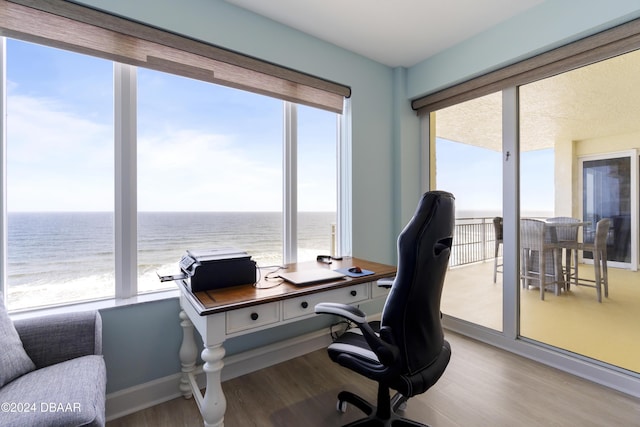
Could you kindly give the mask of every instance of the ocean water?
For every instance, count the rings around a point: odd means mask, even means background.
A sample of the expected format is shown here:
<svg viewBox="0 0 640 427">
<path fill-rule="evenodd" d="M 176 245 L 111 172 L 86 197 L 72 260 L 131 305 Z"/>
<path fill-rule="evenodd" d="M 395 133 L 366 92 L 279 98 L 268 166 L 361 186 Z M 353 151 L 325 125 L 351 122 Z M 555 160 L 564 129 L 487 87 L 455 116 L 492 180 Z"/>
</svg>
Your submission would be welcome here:
<svg viewBox="0 0 640 427">
<path fill-rule="evenodd" d="M 8 304 L 11 309 L 112 296 L 114 287 L 114 259 L 113 214 L 100 212 L 92 213 L 81 212 L 39 213 L 8 213 Z M 220 247 L 233 247 L 246 251 L 261 266 L 282 264 L 282 222 L 280 213 L 266 212 L 144 212 L 138 214 L 138 287 L 141 292 L 175 286 L 172 282 L 160 283 L 156 274 L 179 274 L 178 262 L 187 249 L 206 249 Z M 331 224 L 335 223 L 335 213 L 300 213 L 298 219 L 298 260 L 314 259 L 317 254 L 328 254 L 331 242 Z"/>
<path fill-rule="evenodd" d="M 62 213 L 8 213 L 8 307 L 15 309 L 114 296 L 114 229 L 112 213 L 94 213 L 66 212 Z M 143 292 L 175 287 L 173 282 L 160 283 L 157 275 L 179 274 L 178 262 L 188 249 L 206 249 L 220 247 L 233 247 L 246 251 L 261 267 L 282 264 L 282 219 L 280 213 L 266 212 L 143 212 L 138 215 L 138 289 Z M 450 266 L 485 261 L 493 256 L 493 228 L 491 219 L 499 212 L 459 211 Z M 300 213 L 298 220 L 298 260 L 313 260 L 319 254 L 330 254 L 331 225 L 335 223 L 335 213 Z"/>
</svg>

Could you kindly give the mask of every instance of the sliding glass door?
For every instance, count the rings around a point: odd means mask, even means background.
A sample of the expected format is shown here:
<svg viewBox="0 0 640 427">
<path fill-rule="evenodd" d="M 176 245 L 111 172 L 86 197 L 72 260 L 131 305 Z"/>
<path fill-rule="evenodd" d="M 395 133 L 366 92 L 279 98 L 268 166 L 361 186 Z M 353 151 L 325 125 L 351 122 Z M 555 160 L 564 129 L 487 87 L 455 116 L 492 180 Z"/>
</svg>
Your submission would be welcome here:
<svg viewBox="0 0 640 427">
<path fill-rule="evenodd" d="M 502 313 L 503 285 L 503 226 L 502 189 L 503 183 L 501 162 L 502 140 L 502 94 L 498 92 L 437 111 L 432 115 L 431 122 L 435 127 L 434 174 L 431 178 L 432 189 L 440 189 L 452 192 L 456 198 L 456 216 L 455 239 L 442 298 L 442 311 L 448 315 L 495 330 L 502 331 L 503 321 Z M 471 124 L 479 121 L 483 123 L 482 128 Z"/>
<path fill-rule="evenodd" d="M 640 51 L 621 56 L 434 111 L 429 117 L 431 147 L 430 188 L 452 191 L 456 196 L 456 240 L 442 296 L 442 310 L 453 327 L 491 335 L 496 331 L 535 346 L 553 347 L 581 358 L 602 362 L 640 374 L 640 330 L 638 319 L 640 304 L 640 276 L 638 270 L 638 155 L 640 98 L 630 88 L 640 84 Z M 603 289 L 600 301 L 592 284 L 597 274 L 590 251 L 580 244 L 594 242 L 597 221 L 607 218 L 611 224 L 606 236 L 608 296 Z M 525 221 L 543 225 L 532 242 L 523 231 Z M 504 243 L 493 225 L 494 217 L 504 220 Z M 515 246 L 516 253 L 505 251 L 505 259 L 502 250 Z M 540 292 L 540 272 L 546 278 Z M 512 130 L 510 121 L 517 117 Z M 568 221 L 574 225 L 557 225 Z"/>
<path fill-rule="evenodd" d="M 582 181 L 582 210 L 584 220 L 589 223 L 583 229 L 583 242 L 593 242 L 596 223 L 601 219 L 610 218 L 610 228 L 607 238 L 607 258 L 610 266 L 637 270 L 637 257 L 636 253 L 638 232 L 637 207 L 638 184 L 637 169 L 638 156 L 635 149 L 627 152 L 601 156 L 584 157 L 580 159 L 580 165 Z M 592 259 L 592 252 L 584 252 L 584 260 Z"/>
<path fill-rule="evenodd" d="M 640 302 L 640 277 L 637 271 L 638 223 L 638 144 L 640 133 L 637 116 L 640 111 L 640 100 L 631 89 L 640 63 L 640 52 L 633 52 L 530 83 L 519 87 L 520 142 L 520 252 L 535 257 L 542 251 L 546 256 L 543 264 L 520 263 L 519 332 L 521 337 L 635 372 L 640 372 L 640 327 L 638 321 Z M 542 221 L 543 229 L 538 250 L 527 241 L 523 225 L 528 216 Z M 602 263 L 593 263 L 593 253 L 584 244 L 594 243 L 598 221 L 602 223 L 599 240 L 606 249 L 603 256 L 607 274 Z M 539 271 L 543 268 L 545 292 L 540 291 Z M 598 277 L 602 278 L 600 300 L 594 285 Z M 573 225 L 557 225 L 562 221 L 573 221 Z"/>
</svg>

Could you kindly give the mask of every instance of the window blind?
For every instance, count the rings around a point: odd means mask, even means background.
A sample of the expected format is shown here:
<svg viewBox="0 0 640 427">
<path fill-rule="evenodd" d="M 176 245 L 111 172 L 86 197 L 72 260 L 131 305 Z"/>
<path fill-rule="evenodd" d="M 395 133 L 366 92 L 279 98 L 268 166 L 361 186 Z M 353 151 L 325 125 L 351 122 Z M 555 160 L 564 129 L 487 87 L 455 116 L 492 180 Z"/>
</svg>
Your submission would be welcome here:
<svg viewBox="0 0 640 427">
<path fill-rule="evenodd" d="M 445 89 L 413 100 L 412 107 L 421 116 L 437 110 L 499 91 L 509 87 L 517 86 L 526 84 L 635 50 L 640 49 L 640 18 L 623 24 L 533 57 Z"/>
<path fill-rule="evenodd" d="M 308 74 L 173 33 L 62 0 L 0 0 L 0 35 L 73 51 L 132 65 L 139 66 L 232 87 L 335 112 L 342 113 L 344 98 L 351 95 L 350 87 Z"/>
</svg>

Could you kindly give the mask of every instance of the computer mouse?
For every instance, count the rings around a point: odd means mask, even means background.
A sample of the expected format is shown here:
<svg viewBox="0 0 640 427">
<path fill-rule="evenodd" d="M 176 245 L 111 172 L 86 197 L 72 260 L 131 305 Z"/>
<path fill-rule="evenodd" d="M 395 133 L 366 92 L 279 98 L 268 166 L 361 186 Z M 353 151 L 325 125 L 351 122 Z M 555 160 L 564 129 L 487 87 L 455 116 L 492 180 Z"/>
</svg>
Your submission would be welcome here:
<svg viewBox="0 0 640 427">
<path fill-rule="evenodd" d="M 356 273 L 358 274 L 362 273 L 362 269 L 361 268 L 357 266 L 354 266 L 348 269 L 348 271 L 352 273 Z"/>
</svg>

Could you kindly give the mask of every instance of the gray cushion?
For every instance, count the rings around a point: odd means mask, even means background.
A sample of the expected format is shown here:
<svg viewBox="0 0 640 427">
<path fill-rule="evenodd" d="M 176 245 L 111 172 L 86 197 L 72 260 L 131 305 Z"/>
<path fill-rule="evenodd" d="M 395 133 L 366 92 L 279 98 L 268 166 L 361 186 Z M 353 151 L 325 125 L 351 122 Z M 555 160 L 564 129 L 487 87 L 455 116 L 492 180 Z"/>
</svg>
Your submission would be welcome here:
<svg viewBox="0 0 640 427">
<path fill-rule="evenodd" d="M 17 332 L 1 300 L 1 293 L 0 295 L 0 347 L 3 351 L 0 351 L 0 387 L 1 387 L 20 376 L 35 369 L 35 365 L 24 350 L 23 345 Z"/>
<path fill-rule="evenodd" d="M 10 412 L 0 411 L 0 426 L 5 427 L 44 426 L 50 427 L 71 426 L 103 426 L 105 410 L 106 369 L 102 356 L 91 355 L 74 359 L 36 370 L 20 377 L 0 389 L 0 402 L 14 402 L 23 404 L 21 412 Z M 28 410 L 24 409 L 26 403 Z"/>
<path fill-rule="evenodd" d="M 87 311 L 50 315 L 27 319 L 15 320 L 14 325 L 19 335 L 25 350 L 38 369 L 78 357 L 92 354 L 99 355 L 102 349 L 102 338 L 101 317 L 97 311 Z"/>
</svg>

